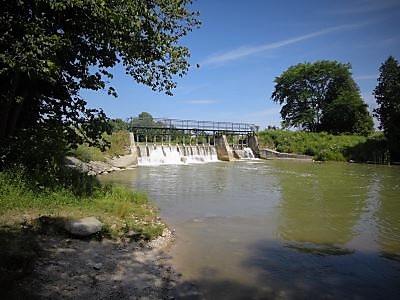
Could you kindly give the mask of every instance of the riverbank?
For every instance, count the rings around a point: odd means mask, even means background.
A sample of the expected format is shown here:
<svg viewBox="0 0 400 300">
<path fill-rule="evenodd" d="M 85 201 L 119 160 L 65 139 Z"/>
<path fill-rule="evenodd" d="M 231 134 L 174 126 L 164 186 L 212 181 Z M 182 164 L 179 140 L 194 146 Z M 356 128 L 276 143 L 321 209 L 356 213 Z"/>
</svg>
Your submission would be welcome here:
<svg viewBox="0 0 400 300">
<path fill-rule="evenodd" d="M 37 244 L 39 248 L 36 261 L 32 264 L 32 270 L 29 275 L 1 288 L 2 296 L 8 299 L 127 299 L 173 299 L 178 295 L 189 294 L 195 297 L 199 295 L 194 286 L 183 282 L 180 275 L 175 272 L 169 261 L 168 250 L 174 238 L 171 232 L 166 229 L 160 237 L 146 243 L 142 241 L 118 242 L 107 239 L 101 241 L 76 239 L 57 235 L 37 235 Z"/>
<path fill-rule="evenodd" d="M 173 241 L 173 235 L 158 216 L 158 211 L 151 203 L 146 194 L 135 192 L 123 187 L 114 185 L 101 185 L 94 177 L 68 170 L 78 177 L 79 187 L 74 183 L 68 188 L 62 185 L 49 187 L 37 186 L 19 173 L 0 172 L 0 293 L 8 299 L 55 299 L 59 298 L 70 299 L 82 298 L 93 299 L 138 299 L 142 298 L 163 299 L 184 286 L 168 261 L 167 249 Z M 102 230 L 88 238 L 78 238 L 67 231 L 65 225 L 67 220 L 93 216 L 102 222 Z M 69 182 L 63 178 L 65 186 Z"/>
<path fill-rule="evenodd" d="M 376 133 L 368 137 L 355 135 L 335 135 L 324 133 L 315 133 L 299 131 L 275 130 L 267 130 L 259 132 L 259 138 L 260 148 L 269 148 L 284 153 L 290 153 L 310 156 L 319 161 L 346 161 L 366 163 L 370 163 L 387 164 L 390 160 L 389 152 L 387 148 L 386 141 L 382 133 Z"/>
</svg>

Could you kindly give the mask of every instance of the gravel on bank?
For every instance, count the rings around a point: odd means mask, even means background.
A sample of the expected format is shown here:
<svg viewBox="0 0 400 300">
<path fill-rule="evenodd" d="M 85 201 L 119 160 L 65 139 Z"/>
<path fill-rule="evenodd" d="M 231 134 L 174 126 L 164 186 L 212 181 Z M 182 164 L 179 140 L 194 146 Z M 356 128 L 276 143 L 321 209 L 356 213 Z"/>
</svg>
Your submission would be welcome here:
<svg viewBox="0 0 400 300">
<path fill-rule="evenodd" d="M 199 299 L 203 298 L 193 283 L 183 281 L 181 276 L 172 267 L 168 250 L 174 239 L 174 235 L 167 228 L 160 237 L 150 242 L 118 242 L 107 240 L 100 241 L 76 239 L 57 236 L 42 236 L 38 239 L 42 250 L 34 265 L 33 273 L 20 282 L 19 286 L 23 291 L 22 295 L 31 299 L 132 299 Z"/>
</svg>

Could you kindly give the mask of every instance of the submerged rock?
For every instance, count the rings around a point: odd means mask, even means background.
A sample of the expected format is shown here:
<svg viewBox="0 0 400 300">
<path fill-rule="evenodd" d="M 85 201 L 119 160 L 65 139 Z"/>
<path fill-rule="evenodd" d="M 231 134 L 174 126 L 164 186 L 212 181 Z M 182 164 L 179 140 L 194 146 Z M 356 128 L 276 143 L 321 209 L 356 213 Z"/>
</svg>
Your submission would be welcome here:
<svg viewBox="0 0 400 300">
<path fill-rule="evenodd" d="M 99 220 L 94 217 L 87 217 L 77 220 L 70 220 L 65 222 L 65 226 L 64 227 L 66 231 L 74 235 L 84 237 L 97 233 L 102 230 L 102 224 Z"/>
</svg>

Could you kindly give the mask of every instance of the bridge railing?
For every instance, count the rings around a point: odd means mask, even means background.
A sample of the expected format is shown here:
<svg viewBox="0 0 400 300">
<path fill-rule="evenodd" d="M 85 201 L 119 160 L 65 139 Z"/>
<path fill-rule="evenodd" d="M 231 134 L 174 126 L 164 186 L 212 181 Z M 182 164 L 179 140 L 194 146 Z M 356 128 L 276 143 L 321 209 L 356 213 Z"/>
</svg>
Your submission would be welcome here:
<svg viewBox="0 0 400 300">
<path fill-rule="evenodd" d="M 135 128 L 143 128 L 166 129 L 176 130 L 191 131 L 198 131 L 211 132 L 215 133 L 222 132 L 237 134 L 242 134 L 257 133 L 259 128 L 260 127 L 254 124 L 244 123 L 223 122 L 211 121 L 186 120 L 174 119 L 158 118 L 154 118 L 152 124 L 135 124 Z"/>
</svg>

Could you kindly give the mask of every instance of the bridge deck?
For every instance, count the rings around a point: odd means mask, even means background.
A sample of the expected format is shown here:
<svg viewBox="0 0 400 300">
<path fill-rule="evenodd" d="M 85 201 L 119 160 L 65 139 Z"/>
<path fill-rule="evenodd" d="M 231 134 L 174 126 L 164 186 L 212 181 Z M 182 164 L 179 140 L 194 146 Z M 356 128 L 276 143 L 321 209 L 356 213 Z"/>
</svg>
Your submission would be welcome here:
<svg viewBox="0 0 400 300">
<path fill-rule="evenodd" d="M 143 125 L 139 122 L 135 122 L 136 124 L 131 123 L 132 130 L 139 129 L 149 129 L 168 130 L 172 131 L 177 130 L 189 132 L 205 132 L 210 133 L 245 134 L 249 134 L 258 132 L 259 127 L 257 125 L 246 123 L 220 122 L 214 121 L 181 120 L 176 119 L 154 118 L 152 122 L 143 122 Z"/>
</svg>

